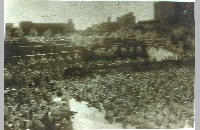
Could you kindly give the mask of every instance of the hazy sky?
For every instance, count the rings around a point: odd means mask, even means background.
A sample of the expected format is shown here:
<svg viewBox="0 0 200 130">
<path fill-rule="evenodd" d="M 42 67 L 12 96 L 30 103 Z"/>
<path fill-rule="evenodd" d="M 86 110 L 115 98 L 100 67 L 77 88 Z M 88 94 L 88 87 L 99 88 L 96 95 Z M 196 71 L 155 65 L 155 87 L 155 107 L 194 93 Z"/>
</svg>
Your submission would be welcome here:
<svg viewBox="0 0 200 130">
<path fill-rule="evenodd" d="M 20 21 L 31 21 L 36 23 L 39 22 L 44 22 L 44 23 L 48 22 L 52 23 L 54 22 L 58 23 L 60 22 L 65 23 L 69 19 L 73 19 L 76 29 L 84 29 L 94 24 L 100 23 L 101 22 L 106 21 L 108 16 L 111 16 L 113 21 L 115 21 L 116 17 L 122 16 L 123 15 L 129 12 L 133 12 L 136 17 L 136 21 L 140 21 L 144 20 L 153 19 L 153 2 L 148 2 L 126 1 L 88 1 L 90 2 L 84 1 L 60 1 L 38 0 L 5 0 L 6 4 L 5 13 L 5 22 L 10 23 L 17 23 Z"/>
</svg>

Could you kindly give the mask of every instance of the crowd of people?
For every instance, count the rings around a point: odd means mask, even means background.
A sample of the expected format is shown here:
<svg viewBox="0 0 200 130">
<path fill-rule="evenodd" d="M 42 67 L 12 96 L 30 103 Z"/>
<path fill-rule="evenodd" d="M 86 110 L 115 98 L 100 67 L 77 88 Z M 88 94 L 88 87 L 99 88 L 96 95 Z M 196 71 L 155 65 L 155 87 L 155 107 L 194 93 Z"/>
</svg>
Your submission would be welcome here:
<svg viewBox="0 0 200 130">
<path fill-rule="evenodd" d="M 193 110 L 194 96 L 194 68 L 190 67 L 185 67 L 181 68 L 174 68 L 150 71 L 139 72 L 129 73 L 120 73 L 108 74 L 105 76 L 96 75 L 94 78 L 76 79 L 73 81 L 66 80 L 68 90 L 74 98 L 78 101 L 84 101 L 88 102 L 88 107 L 95 107 L 100 111 L 105 110 L 105 119 L 112 123 L 113 121 L 117 122 L 121 122 L 124 128 L 129 124 L 130 124 L 139 128 L 182 128 L 187 126 L 192 127 L 193 126 L 194 116 Z"/>
<path fill-rule="evenodd" d="M 54 130 L 71 129 L 71 123 L 70 119 L 75 113 L 71 111 L 68 103 L 70 96 L 74 98 L 78 101 L 84 101 L 88 102 L 88 107 L 94 107 L 105 113 L 105 119 L 111 123 L 114 122 L 121 122 L 124 128 L 129 124 L 136 126 L 139 128 L 181 128 L 188 124 L 191 128 L 193 125 L 194 115 L 193 111 L 194 95 L 194 66 L 171 67 L 160 69 L 134 71 L 130 69 L 126 71 L 118 71 L 120 65 L 126 65 L 133 69 L 135 66 L 130 67 L 130 65 L 140 66 L 145 61 L 142 59 L 118 59 L 111 61 L 100 61 L 73 63 L 69 63 L 65 57 L 59 56 L 55 58 L 49 57 L 49 58 L 41 56 L 40 60 L 32 57 L 28 60 L 19 59 L 16 64 L 5 64 L 5 89 L 4 94 L 5 98 L 4 115 L 5 120 L 4 125 L 6 130 L 21 130 L 25 129 L 40 130 Z M 89 70 L 93 70 L 92 75 L 80 78 L 75 75 L 68 76 L 68 78 L 64 80 L 64 71 L 65 69 L 76 66 Z M 95 70 L 105 70 L 104 76 L 102 76 Z M 59 102 L 54 101 L 55 97 L 61 97 L 63 101 Z M 115 70 L 108 73 L 108 69 Z"/>
<path fill-rule="evenodd" d="M 41 62 L 44 60 L 44 56 L 43 59 L 39 60 L 40 62 L 36 64 L 33 58 L 27 61 L 20 59 L 16 65 L 6 64 L 5 69 L 5 76 L 4 95 L 5 99 L 4 100 L 4 129 L 7 130 L 28 130 L 26 129 L 33 130 L 61 130 L 72 129 L 71 118 L 75 113 L 75 112 L 70 111 L 69 102 L 68 104 L 69 98 L 64 86 L 57 86 L 58 82 L 62 79 L 62 75 L 59 69 L 60 67 L 59 63 L 54 64 L 55 69 L 50 65 L 46 66 L 48 62 Z M 55 100 L 56 98 L 60 98 L 60 100 Z M 50 64 L 51 59 L 48 63 Z M 43 66 L 43 68 L 39 67 Z"/>
</svg>

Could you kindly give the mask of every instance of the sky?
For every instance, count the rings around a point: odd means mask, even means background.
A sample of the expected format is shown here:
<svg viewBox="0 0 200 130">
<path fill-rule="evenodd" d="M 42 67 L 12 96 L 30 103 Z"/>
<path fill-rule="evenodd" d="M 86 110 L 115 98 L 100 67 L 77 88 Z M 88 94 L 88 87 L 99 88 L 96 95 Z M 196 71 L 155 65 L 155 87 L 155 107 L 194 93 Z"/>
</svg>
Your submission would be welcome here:
<svg viewBox="0 0 200 130">
<path fill-rule="evenodd" d="M 72 19 L 75 24 L 75 28 L 78 30 L 82 30 L 95 24 L 101 23 L 102 22 L 107 21 L 108 16 L 111 16 L 113 22 L 117 17 L 121 16 L 129 12 L 133 12 L 136 17 L 136 21 L 141 21 L 146 20 L 153 19 L 153 3 L 155 2 L 150 1 L 146 2 L 132 1 L 56 1 L 50 0 L 52 1 L 46 0 L 5 0 L 5 15 L 4 15 L 6 23 L 15 23 L 16 26 L 20 21 L 31 21 L 35 23 L 67 23 L 67 19 Z"/>
</svg>

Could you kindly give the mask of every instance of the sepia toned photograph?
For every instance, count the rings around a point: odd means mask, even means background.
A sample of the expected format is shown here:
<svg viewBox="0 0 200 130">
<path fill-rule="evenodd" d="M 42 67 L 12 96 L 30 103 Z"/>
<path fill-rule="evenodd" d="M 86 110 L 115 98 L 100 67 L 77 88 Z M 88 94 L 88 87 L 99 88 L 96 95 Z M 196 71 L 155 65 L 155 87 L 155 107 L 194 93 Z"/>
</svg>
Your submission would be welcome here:
<svg viewBox="0 0 200 130">
<path fill-rule="evenodd" d="M 144 1 L 77 1 L 55 0 L 6 0 L 4 14 L 5 27 L 4 46 L 4 130 L 86 130 L 109 129 L 167 129 L 194 128 L 195 123 L 194 104 L 195 56 L 195 35 L 194 2 Z"/>
</svg>

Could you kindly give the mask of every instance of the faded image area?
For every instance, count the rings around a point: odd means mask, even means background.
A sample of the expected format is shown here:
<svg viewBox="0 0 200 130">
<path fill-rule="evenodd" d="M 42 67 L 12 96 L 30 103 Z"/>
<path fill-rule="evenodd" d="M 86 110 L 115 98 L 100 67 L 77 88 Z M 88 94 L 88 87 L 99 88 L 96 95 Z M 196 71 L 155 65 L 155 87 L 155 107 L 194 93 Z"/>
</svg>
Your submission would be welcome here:
<svg viewBox="0 0 200 130">
<path fill-rule="evenodd" d="M 194 128 L 194 90 L 195 68 L 195 33 L 194 10 L 194 3 L 190 2 L 167 2 L 111 1 L 70 1 L 28 0 L 6 0 L 5 17 L 4 68 L 4 130 L 61 130 L 106 129 L 165 129 Z"/>
</svg>

